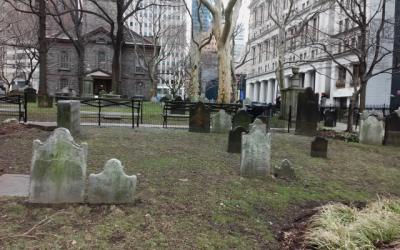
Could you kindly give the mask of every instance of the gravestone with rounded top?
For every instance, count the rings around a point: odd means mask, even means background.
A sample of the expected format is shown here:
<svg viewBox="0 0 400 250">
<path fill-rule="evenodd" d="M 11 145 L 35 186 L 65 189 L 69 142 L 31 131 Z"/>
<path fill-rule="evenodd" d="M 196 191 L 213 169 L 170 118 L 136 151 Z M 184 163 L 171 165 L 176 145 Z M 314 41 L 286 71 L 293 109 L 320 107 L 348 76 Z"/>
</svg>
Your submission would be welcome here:
<svg viewBox="0 0 400 250">
<path fill-rule="evenodd" d="M 106 164 L 102 172 L 98 174 L 91 174 L 89 177 L 88 195 L 88 199 L 89 203 L 100 204 L 113 204 L 134 203 L 134 196 L 136 188 L 137 181 L 137 177 L 135 175 L 131 176 L 125 175 L 124 168 L 119 160 L 115 159 L 110 159 Z"/>
<path fill-rule="evenodd" d="M 80 101 L 71 100 L 68 100 L 64 101 L 58 101 L 57 106 L 57 126 L 60 127 L 66 128 L 70 131 L 73 136 L 79 136 L 80 134 Z"/>
<path fill-rule="evenodd" d="M 189 132 L 208 133 L 210 132 L 210 111 L 202 102 L 198 102 L 194 106 L 190 108 L 189 125 Z"/>
<path fill-rule="evenodd" d="M 327 158 L 328 144 L 328 140 L 322 137 L 317 137 L 312 141 L 311 146 L 311 157 L 326 158 Z"/>
<path fill-rule="evenodd" d="M 295 179 L 295 172 L 291 162 L 289 160 L 285 159 L 285 161 L 284 159 L 279 167 L 277 166 L 273 167 L 272 171 L 271 171 L 273 176 L 277 178 L 284 179 L 288 180 Z"/>
<path fill-rule="evenodd" d="M 318 103 L 319 95 L 314 93 L 314 92 L 311 88 L 307 88 L 304 93 L 299 93 L 298 96 L 297 110 L 296 121 L 296 128 L 295 133 L 298 135 L 310 136 L 314 136 L 317 130 L 317 126 L 320 117 L 318 107 Z"/>
<path fill-rule="evenodd" d="M 248 132 L 245 128 L 241 127 L 237 127 L 232 130 L 231 130 L 229 134 L 228 145 L 228 152 L 231 153 L 241 153 L 242 136 L 243 134 Z"/>
<path fill-rule="evenodd" d="M 398 110 L 390 114 L 386 119 L 385 134 L 384 143 L 385 145 L 400 146 L 400 107 Z"/>
<path fill-rule="evenodd" d="M 376 117 L 377 116 L 370 115 L 365 120 L 365 116 L 364 116 L 360 126 L 360 130 L 359 139 L 360 143 L 364 144 L 375 145 L 382 145 L 385 133 L 384 122 Z"/>
<path fill-rule="evenodd" d="M 220 111 L 212 116 L 211 123 L 211 131 L 214 133 L 227 133 L 231 130 L 232 126 L 232 117 L 223 110 L 220 110 Z"/>
<path fill-rule="evenodd" d="M 261 178 L 266 177 L 270 170 L 271 152 L 271 133 L 266 134 L 264 130 L 256 128 L 251 133 L 242 136 L 241 161 L 240 171 L 242 176 L 249 177 L 259 177 Z"/>
<path fill-rule="evenodd" d="M 39 140 L 35 140 L 33 144 L 33 154 L 30 177 L 29 200 L 32 203 L 45 203 L 49 204 L 56 203 L 80 203 L 84 201 L 84 197 L 87 159 L 87 144 L 78 145 L 74 140 L 69 131 L 64 128 L 57 128 L 44 144 Z"/>
<path fill-rule="evenodd" d="M 337 115 L 337 111 L 331 110 L 326 110 L 324 113 L 324 126 L 327 127 L 335 127 L 336 125 Z"/>
<path fill-rule="evenodd" d="M 249 130 L 250 125 L 252 121 L 252 116 L 248 114 L 245 110 L 240 110 L 239 112 L 234 115 L 232 124 L 233 128 L 240 127 L 242 127 L 246 129 L 247 130 Z"/>
</svg>

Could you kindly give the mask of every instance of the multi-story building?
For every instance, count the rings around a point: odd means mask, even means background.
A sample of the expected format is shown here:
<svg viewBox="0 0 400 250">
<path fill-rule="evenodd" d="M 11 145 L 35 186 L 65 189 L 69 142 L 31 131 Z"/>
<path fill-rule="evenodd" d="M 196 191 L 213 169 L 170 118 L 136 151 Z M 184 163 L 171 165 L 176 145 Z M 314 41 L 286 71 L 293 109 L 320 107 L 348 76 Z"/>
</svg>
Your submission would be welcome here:
<svg viewBox="0 0 400 250">
<path fill-rule="evenodd" d="M 158 77 L 159 83 L 157 89 L 157 95 L 160 97 L 170 93 L 170 86 L 173 86 L 175 81 L 173 72 L 177 70 L 177 67 L 181 67 L 183 62 L 187 56 L 189 47 L 188 48 L 187 34 L 188 16 L 183 0 L 170 0 L 166 1 L 160 0 L 144 0 L 141 6 L 150 6 L 128 19 L 128 24 L 129 28 L 149 40 L 155 42 L 161 46 L 160 55 L 156 60 L 158 65 Z M 183 86 L 178 92 L 178 95 L 183 96 L 185 95 Z"/>
<path fill-rule="evenodd" d="M 354 91 L 354 84 L 350 72 L 357 75 L 358 69 L 358 58 L 349 51 L 349 47 L 356 47 L 358 42 L 358 30 L 341 8 L 337 5 L 331 5 L 336 1 L 322 0 L 296 0 L 292 9 L 295 17 L 285 28 L 286 39 L 283 51 L 279 45 L 279 30 L 276 24 L 268 14 L 269 8 L 266 1 L 254 0 L 250 3 L 251 18 L 249 32 L 250 61 L 246 68 L 247 77 L 246 90 L 246 96 L 255 102 L 274 103 L 280 94 L 280 90 L 276 75 L 279 53 L 284 51 L 284 89 L 288 87 L 293 67 L 299 68 L 300 76 L 300 87 L 311 87 L 326 104 L 347 106 Z M 381 74 L 369 80 L 366 91 L 366 105 L 389 104 L 391 79 L 391 74 Z M 392 19 L 394 15 L 394 9 L 392 0 L 387 0 L 387 19 Z M 378 68 L 391 68 L 392 57 L 388 56 L 380 62 Z M 284 0 L 280 6 L 282 15 L 288 13 L 289 0 Z M 388 50 L 393 50 L 393 40 L 385 37 L 382 42 Z M 368 8 L 373 8 L 379 0 L 368 0 Z M 344 5 L 350 0 L 343 0 Z M 372 9 L 366 13 L 373 13 Z M 308 21 L 303 25 L 304 20 Z"/>
<path fill-rule="evenodd" d="M 193 31 L 195 33 L 204 32 L 208 32 L 211 28 L 212 16 L 208 9 L 203 5 L 200 5 L 199 0 L 193 0 L 192 3 L 192 11 Z"/>
</svg>

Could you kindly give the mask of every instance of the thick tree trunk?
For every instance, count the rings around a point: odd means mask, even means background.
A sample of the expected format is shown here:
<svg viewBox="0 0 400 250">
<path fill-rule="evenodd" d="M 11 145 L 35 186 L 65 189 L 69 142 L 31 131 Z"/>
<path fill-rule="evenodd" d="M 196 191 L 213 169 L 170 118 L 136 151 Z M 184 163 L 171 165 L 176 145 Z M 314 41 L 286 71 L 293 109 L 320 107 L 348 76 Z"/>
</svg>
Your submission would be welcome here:
<svg viewBox="0 0 400 250">
<path fill-rule="evenodd" d="M 219 73 L 219 79 L 218 99 L 218 103 L 230 103 L 231 99 L 232 91 L 232 82 L 231 61 L 231 57 L 230 44 L 229 42 L 224 44 L 219 43 L 218 46 L 218 51 Z"/>
<path fill-rule="evenodd" d="M 367 83 L 363 83 L 359 86 L 361 86 L 360 93 L 360 112 L 363 112 L 365 110 L 366 104 L 366 87 Z"/>
<path fill-rule="evenodd" d="M 85 50 L 83 45 L 81 49 L 81 50 L 78 54 L 78 78 L 79 96 L 82 96 L 83 94 L 84 83 L 85 73 Z"/>
<path fill-rule="evenodd" d="M 356 104 L 358 97 L 357 93 L 354 93 L 350 99 L 350 104 L 348 116 L 347 121 L 347 132 L 353 132 L 354 118 L 354 112 Z"/>
<path fill-rule="evenodd" d="M 46 96 L 48 95 L 47 90 L 47 52 L 46 29 L 46 4 L 45 0 L 39 0 L 39 37 L 38 35 L 39 43 L 39 71 L 40 69 L 39 76 L 39 86 L 38 95 L 42 96 Z"/>
<path fill-rule="evenodd" d="M 190 100 L 195 101 L 199 100 L 200 84 L 200 52 L 197 48 L 193 48 L 192 55 L 192 61 L 191 70 L 192 80 L 189 87 L 189 96 Z"/>
<path fill-rule="evenodd" d="M 115 94 L 120 94 L 121 73 L 121 42 L 118 46 L 118 41 L 117 44 L 114 48 L 114 53 L 112 63 L 112 90 L 114 93 Z"/>
</svg>

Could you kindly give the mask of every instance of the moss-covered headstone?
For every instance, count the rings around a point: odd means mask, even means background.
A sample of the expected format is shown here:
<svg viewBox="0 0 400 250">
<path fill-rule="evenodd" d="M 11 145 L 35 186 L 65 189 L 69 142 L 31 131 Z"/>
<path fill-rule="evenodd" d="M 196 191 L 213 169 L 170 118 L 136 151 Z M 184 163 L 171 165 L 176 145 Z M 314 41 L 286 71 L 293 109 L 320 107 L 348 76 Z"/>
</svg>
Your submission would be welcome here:
<svg viewBox="0 0 400 250">
<path fill-rule="evenodd" d="M 87 163 L 87 144 L 80 145 L 76 144 L 68 129 L 62 128 L 57 128 L 46 142 L 42 143 L 39 139 L 33 142 L 33 156 L 31 166 L 29 197 L 30 203 L 44 203 L 48 204 L 59 203 L 80 203 L 84 201 L 86 171 Z"/>
<path fill-rule="evenodd" d="M 110 159 L 106 164 L 102 173 L 96 174 L 90 174 L 89 179 L 88 195 L 89 203 L 100 204 L 113 204 L 134 203 L 134 196 L 137 182 L 137 178 L 135 175 L 131 176 L 126 175 L 123 169 L 124 169 L 120 161 L 116 159 Z"/>
</svg>

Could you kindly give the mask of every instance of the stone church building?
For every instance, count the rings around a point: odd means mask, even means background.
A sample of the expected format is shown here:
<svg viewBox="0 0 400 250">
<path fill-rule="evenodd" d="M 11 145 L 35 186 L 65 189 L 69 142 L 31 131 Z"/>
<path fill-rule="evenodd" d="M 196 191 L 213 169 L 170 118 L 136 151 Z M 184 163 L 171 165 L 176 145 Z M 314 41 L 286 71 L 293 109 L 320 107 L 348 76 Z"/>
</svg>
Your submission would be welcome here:
<svg viewBox="0 0 400 250">
<path fill-rule="evenodd" d="M 86 18 L 88 23 L 84 24 L 85 58 L 85 78 L 93 81 L 89 89 L 86 81 L 84 85 L 85 92 L 92 92 L 91 95 L 97 95 L 102 89 L 108 93 L 112 91 L 112 87 L 111 83 L 113 50 L 111 37 L 108 29 L 109 25 L 100 22 L 94 18 Z M 135 32 L 126 28 L 124 36 L 124 42 L 121 59 L 121 67 L 122 79 L 120 87 L 120 94 L 124 97 L 131 98 L 129 97 L 140 95 L 144 96 L 147 100 L 151 98 L 150 94 L 151 84 L 144 61 L 144 58 L 153 56 L 154 49 L 160 50 L 158 46 L 154 46 L 151 42 L 135 33 Z M 61 33 L 54 38 L 49 38 L 48 65 L 47 73 L 48 81 L 48 94 L 54 95 L 68 89 L 80 95 L 79 91 L 78 70 L 78 59 L 77 52 L 72 42 L 66 35 Z"/>
</svg>

